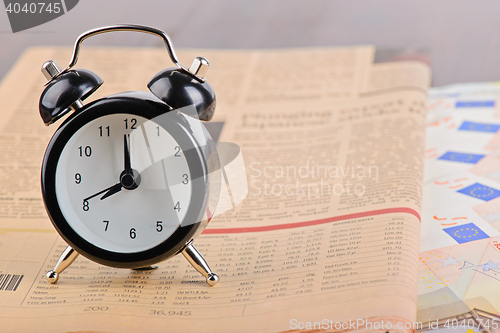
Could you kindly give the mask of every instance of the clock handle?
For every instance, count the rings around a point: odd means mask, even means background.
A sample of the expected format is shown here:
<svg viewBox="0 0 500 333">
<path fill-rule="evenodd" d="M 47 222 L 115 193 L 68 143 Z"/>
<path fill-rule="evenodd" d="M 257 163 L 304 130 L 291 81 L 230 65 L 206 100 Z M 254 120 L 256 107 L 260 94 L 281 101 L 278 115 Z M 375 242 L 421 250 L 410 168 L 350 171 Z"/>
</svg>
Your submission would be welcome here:
<svg viewBox="0 0 500 333">
<path fill-rule="evenodd" d="M 211 271 L 211 270 L 204 258 L 192 243 L 192 240 L 182 252 L 182 254 L 194 268 L 206 278 L 206 282 L 211 286 L 215 286 L 219 280 L 219 278 L 217 274 Z"/>
<path fill-rule="evenodd" d="M 63 251 L 60 257 L 53 270 L 47 271 L 46 276 L 48 281 L 53 284 L 57 282 L 59 278 L 59 274 L 72 264 L 75 260 L 78 257 L 79 253 L 69 246 Z"/>
<path fill-rule="evenodd" d="M 78 60 L 79 52 L 82 42 L 88 38 L 104 33 L 120 31 L 139 32 L 158 36 L 163 40 L 171 60 L 179 69 L 185 72 L 191 72 L 180 63 L 174 49 L 173 44 L 169 36 L 163 31 L 152 27 L 139 25 L 125 24 L 119 24 L 93 29 L 88 31 L 80 35 L 77 39 L 75 43 L 71 60 L 67 68 L 64 69 L 59 75 L 69 71 L 74 66 L 75 66 Z M 200 79 L 197 73 L 192 74 L 199 79 Z"/>
</svg>

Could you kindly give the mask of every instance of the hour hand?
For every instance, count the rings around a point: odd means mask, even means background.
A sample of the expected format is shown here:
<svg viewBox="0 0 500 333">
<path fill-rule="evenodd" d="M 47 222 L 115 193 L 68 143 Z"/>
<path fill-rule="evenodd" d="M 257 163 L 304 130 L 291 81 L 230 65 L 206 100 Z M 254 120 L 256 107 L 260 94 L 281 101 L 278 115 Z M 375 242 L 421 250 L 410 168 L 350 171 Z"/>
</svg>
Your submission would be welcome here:
<svg viewBox="0 0 500 333">
<path fill-rule="evenodd" d="M 121 183 L 118 183 L 116 184 L 110 188 L 109 189 L 100 199 L 101 200 L 102 200 L 108 197 L 121 191 L 121 190 L 123 186 Z"/>
<path fill-rule="evenodd" d="M 120 191 L 122 187 L 122 183 L 118 183 L 114 185 L 109 187 L 90 196 L 84 199 L 83 200 L 83 201 L 87 201 L 105 192 L 106 192 L 102 198 L 101 197 L 101 201 L 102 199 L 116 193 Z"/>
</svg>

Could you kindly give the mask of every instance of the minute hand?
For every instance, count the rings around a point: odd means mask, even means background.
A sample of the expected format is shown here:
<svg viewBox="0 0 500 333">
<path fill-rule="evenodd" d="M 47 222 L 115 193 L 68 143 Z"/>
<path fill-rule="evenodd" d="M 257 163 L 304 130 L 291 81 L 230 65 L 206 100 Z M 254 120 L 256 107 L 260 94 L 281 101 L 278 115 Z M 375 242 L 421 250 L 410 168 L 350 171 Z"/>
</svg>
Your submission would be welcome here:
<svg viewBox="0 0 500 333">
<path fill-rule="evenodd" d="M 124 136 L 124 171 L 128 173 L 131 173 L 132 171 L 130 157 L 130 156 L 129 138 L 130 138 L 126 133 Z"/>
</svg>

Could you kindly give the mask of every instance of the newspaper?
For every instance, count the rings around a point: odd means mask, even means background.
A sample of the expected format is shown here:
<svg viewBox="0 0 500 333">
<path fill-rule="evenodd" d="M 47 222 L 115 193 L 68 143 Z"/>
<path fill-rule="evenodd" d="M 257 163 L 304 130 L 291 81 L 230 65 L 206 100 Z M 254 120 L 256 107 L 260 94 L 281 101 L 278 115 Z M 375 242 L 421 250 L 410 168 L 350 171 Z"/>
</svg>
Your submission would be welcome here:
<svg viewBox="0 0 500 333">
<path fill-rule="evenodd" d="M 45 272 L 53 267 L 66 245 L 54 229 L 45 212 L 39 188 L 40 167 L 45 148 L 58 124 L 46 128 L 38 115 L 38 100 L 45 81 L 39 70 L 41 64 L 51 58 L 64 65 L 70 57 L 70 49 L 50 47 L 29 49 L 0 85 L 0 180 L 0 326 L 3 332 L 33 332 L 45 328 L 52 331 L 157 332 L 188 330 L 210 332 L 275 332 L 322 329 L 326 331 L 361 330 L 386 330 L 390 328 L 411 331 L 416 320 L 420 223 L 427 90 L 430 80 L 429 68 L 419 63 L 373 64 L 373 47 L 361 47 L 258 51 L 184 50 L 178 52 L 182 63 L 187 63 L 198 54 L 210 59 L 211 67 L 207 77 L 217 94 L 217 108 L 214 122 L 222 127 L 218 140 L 239 144 L 244 158 L 249 189 L 248 197 L 234 209 L 216 217 L 195 244 L 222 281 L 211 289 L 181 255 L 159 264 L 159 268 L 149 271 L 135 271 L 105 267 L 94 263 L 81 256 L 63 273 L 57 285 L 45 281 Z M 83 48 L 78 67 L 92 69 L 106 82 L 89 100 L 123 91 L 147 90 L 147 82 L 155 73 L 170 65 L 165 50 L 155 49 Z"/>
</svg>

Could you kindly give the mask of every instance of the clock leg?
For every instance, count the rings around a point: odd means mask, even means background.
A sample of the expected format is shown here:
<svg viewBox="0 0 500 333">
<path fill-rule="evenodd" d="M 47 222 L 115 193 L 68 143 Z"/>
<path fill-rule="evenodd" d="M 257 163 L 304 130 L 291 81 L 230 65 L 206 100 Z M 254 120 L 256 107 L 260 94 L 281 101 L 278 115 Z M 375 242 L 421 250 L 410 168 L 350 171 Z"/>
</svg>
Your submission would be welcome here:
<svg viewBox="0 0 500 333">
<path fill-rule="evenodd" d="M 159 267 L 156 265 L 148 265 L 150 266 L 146 266 L 137 268 L 133 268 L 132 270 L 137 271 L 146 271 L 156 269 Z"/>
<path fill-rule="evenodd" d="M 183 255 L 194 268 L 206 278 L 206 282 L 211 286 L 214 286 L 219 281 L 219 277 L 216 273 L 212 272 L 209 266 L 203 257 L 191 242 L 186 247 L 182 252 Z"/>
<path fill-rule="evenodd" d="M 59 278 L 59 274 L 72 264 L 79 254 L 72 248 L 68 246 L 61 255 L 53 270 L 48 271 L 46 274 L 47 280 L 51 283 L 56 283 Z"/>
</svg>

